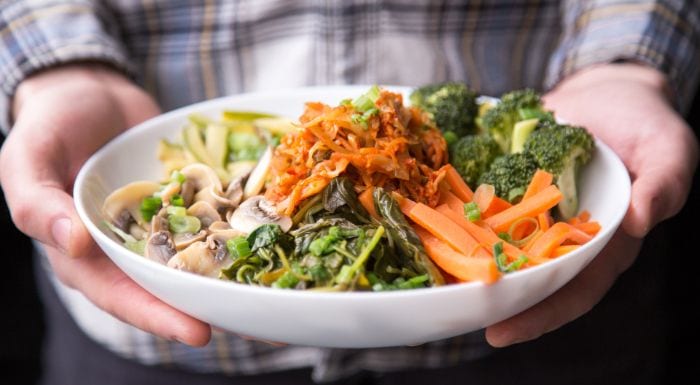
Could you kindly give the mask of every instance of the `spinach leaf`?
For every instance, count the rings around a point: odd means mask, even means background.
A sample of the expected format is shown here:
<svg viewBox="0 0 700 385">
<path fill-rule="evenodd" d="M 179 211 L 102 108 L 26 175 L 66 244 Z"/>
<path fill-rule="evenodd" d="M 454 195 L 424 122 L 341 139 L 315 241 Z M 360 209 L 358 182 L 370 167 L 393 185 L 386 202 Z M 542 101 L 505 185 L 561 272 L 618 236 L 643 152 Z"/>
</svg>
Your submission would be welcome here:
<svg viewBox="0 0 700 385">
<path fill-rule="evenodd" d="M 247 240 L 250 247 L 250 252 L 255 253 L 259 249 L 273 246 L 279 240 L 282 231 L 279 225 L 275 224 L 265 224 L 258 227 L 252 232 L 248 236 Z"/>
<path fill-rule="evenodd" d="M 366 224 L 372 222 L 372 220 L 368 213 L 360 203 L 358 199 L 352 183 L 347 177 L 337 177 L 332 180 L 324 190 L 322 198 L 324 208 L 329 213 L 338 216 L 346 217 L 354 223 Z"/>
<path fill-rule="evenodd" d="M 401 211 L 397 202 L 383 189 L 378 187 L 373 190 L 373 198 L 376 212 L 382 217 L 382 223 L 386 229 L 389 237 L 404 260 L 398 263 L 399 266 L 409 267 L 416 271 L 416 275 L 428 273 L 431 282 L 435 285 L 440 285 L 444 284 L 444 278 L 440 272 L 427 255 L 418 236 L 406 219 Z M 374 271 L 378 273 L 381 271 Z"/>
</svg>

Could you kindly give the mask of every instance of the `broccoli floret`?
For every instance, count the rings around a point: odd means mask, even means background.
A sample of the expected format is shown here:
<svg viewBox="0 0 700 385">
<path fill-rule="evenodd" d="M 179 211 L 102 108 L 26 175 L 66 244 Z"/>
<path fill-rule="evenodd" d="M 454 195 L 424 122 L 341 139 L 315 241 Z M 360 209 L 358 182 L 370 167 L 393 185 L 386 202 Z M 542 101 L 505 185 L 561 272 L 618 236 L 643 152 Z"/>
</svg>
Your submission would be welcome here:
<svg viewBox="0 0 700 385">
<path fill-rule="evenodd" d="M 469 186 L 473 189 L 477 187 L 479 177 L 485 172 L 496 157 L 502 154 L 499 146 L 491 136 L 487 135 L 468 135 L 460 139 L 450 147 L 450 162 L 455 168 Z"/>
<path fill-rule="evenodd" d="M 563 198 L 557 208 L 562 218 L 568 219 L 576 215 L 578 210 L 578 201 L 576 184 L 580 167 L 586 164 L 591 158 L 594 148 L 594 140 L 590 133 L 584 128 L 575 126 L 558 124 L 550 122 L 540 123 L 538 128 L 529 136 L 524 145 L 524 151 L 533 155 L 539 167 L 555 175 L 555 182 L 563 194 Z"/>
<path fill-rule="evenodd" d="M 435 84 L 418 88 L 411 93 L 410 98 L 412 105 L 420 108 L 428 114 L 439 129 L 448 137 L 459 138 L 476 132 L 476 127 L 474 121 L 478 113 L 478 107 L 476 102 L 477 94 L 468 88 L 464 83 L 454 83 Z"/>
<path fill-rule="evenodd" d="M 518 201 L 524 193 L 538 166 L 534 157 L 528 153 L 524 152 L 523 153 L 507 154 L 496 158 L 491 164 L 488 169 L 479 179 L 479 184 L 489 184 L 494 186 L 496 195 L 512 203 Z"/>
<path fill-rule="evenodd" d="M 553 121 L 552 114 L 543 108 L 542 102 L 539 94 L 531 89 L 523 89 L 510 92 L 503 95 L 499 103 L 494 107 L 488 110 L 481 120 L 482 126 L 491 134 L 501 147 L 504 153 L 512 152 L 511 144 L 513 139 L 513 129 L 517 122 L 536 118 L 542 121 Z"/>
</svg>

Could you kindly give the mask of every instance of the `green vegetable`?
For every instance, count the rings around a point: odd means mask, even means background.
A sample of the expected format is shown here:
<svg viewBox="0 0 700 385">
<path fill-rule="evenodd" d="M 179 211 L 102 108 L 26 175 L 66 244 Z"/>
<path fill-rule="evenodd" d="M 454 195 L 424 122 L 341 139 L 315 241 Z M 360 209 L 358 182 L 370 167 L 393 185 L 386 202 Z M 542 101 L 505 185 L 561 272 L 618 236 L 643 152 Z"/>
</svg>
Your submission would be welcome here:
<svg viewBox="0 0 700 385">
<path fill-rule="evenodd" d="M 185 205 L 184 198 L 178 194 L 174 195 L 173 196 L 170 200 L 171 205 L 176 206 L 182 207 Z"/>
<path fill-rule="evenodd" d="M 372 237 L 354 262 L 351 266 L 344 265 L 341 271 L 336 278 L 336 282 L 343 287 L 348 286 L 355 276 L 358 271 L 363 268 L 371 253 L 379 243 L 385 231 L 384 227 L 379 226 L 375 231 Z"/>
<path fill-rule="evenodd" d="M 503 95 L 499 103 L 485 113 L 481 121 L 482 125 L 501 147 L 502 152 L 507 153 L 511 151 L 511 145 L 514 135 L 514 127 L 520 121 L 537 118 L 543 121 L 554 121 L 551 113 L 545 111 L 539 94 L 530 89 L 512 91 Z M 522 141 L 522 133 L 518 133 L 518 141 Z"/>
<path fill-rule="evenodd" d="M 513 129 L 513 133 L 510 151 L 512 153 L 518 153 L 523 151 L 525 141 L 526 141 L 530 134 L 534 131 L 540 119 L 536 118 L 520 121 L 515 124 Z"/>
<path fill-rule="evenodd" d="M 516 202 L 521 198 L 534 174 L 538 167 L 534 157 L 525 151 L 524 153 L 508 154 L 496 158 L 485 173 L 479 178 L 479 184 L 489 184 L 494 186 L 496 195 L 512 203 Z"/>
<path fill-rule="evenodd" d="M 372 109 L 376 109 L 375 104 L 378 99 L 380 95 L 380 91 L 379 87 L 375 85 L 370 88 L 366 93 L 359 96 L 350 103 L 354 109 L 361 113 L 364 113 Z"/>
<path fill-rule="evenodd" d="M 292 288 L 299 283 L 299 278 L 295 274 L 290 271 L 285 272 L 279 279 L 272 284 L 272 287 L 277 288 Z"/>
<path fill-rule="evenodd" d="M 226 144 L 226 139 L 229 134 L 229 127 L 221 124 L 211 123 L 205 127 L 204 134 L 205 141 L 204 142 L 206 150 L 214 164 L 212 165 L 222 168 L 227 164 L 228 148 Z"/>
<path fill-rule="evenodd" d="M 481 212 L 478 206 L 475 202 L 469 202 L 464 204 L 464 214 L 467 219 L 472 222 L 475 222 L 481 219 Z"/>
<path fill-rule="evenodd" d="M 156 215 L 162 206 L 162 200 L 160 197 L 153 196 L 147 197 L 142 200 L 140 208 L 141 215 L 146 222 L 150 222 L 153 216 Z"/>
<path fill-rule="evenodd" d="M 478 185 L 479 177 L 485 172 L 496 157 L 500 156 L 502 152 L 497 142 L 490 135 L 467 135 L 449 147 L 450 162 L 455 168 L 469 186 L 474 190 Z"/>
<path fill-rule="evenodd" d="M 168 218 L 168 223 L 170 231 L 177 234 L 184 233 L 197 233 L 201 228 L 201 222 L 197 217 L 191 216 L 170 215 Z"/>
<path fill-rule="evenodd" d="M 258 227 L 248 235 L 247 239 L 251 252 L 255 252 L 260 249 L 273 246 L 278 240 L 283 232 L 278 224 L 265 224 Z"/>
<path fill-rule="evenodd" d="M 445 134 L 452 132 L 456 137 L 460 138 L 467 135 L 476 133 L 475 119 L 478 112 L 478 107 L 476 102 L 477 94 L 464 84 L 453 82 L 449 83 L 430 85 L 418 88 L 411 93 L 410 98 L 412 105 L 420 108 L 428 114 L 439 129 Z"/>
<path fill-rule="evenodd" d="M 229 148 L 231 161 L 258 160 L 266 148 L 266 145 L 259 136 L 254 133 L 246 132 L 233 132 L 228 137 L 228 146 Z"/>
<path fill-rule="evenodd" d="M 510 263 L 507 263 L 507 257 L 503 250 L 503 242 L 499 242 L 493 245 L 493 254 L 498 268 L 500 272 L 506 273 L 510 273 L 519 270 L 528 260 L 526 256 L 522 255 L 516 260 Z"/>
<path fill-rule="evenodd" d="M 181 206 L 179 206 L 171 205 L 166 208 L 166 211 L 168 215 L 181 216 L 186 216 L 186 208 Z"/>
<path fill-rule="evenodd" d="M 316 256 L 320 256 L 328 253 L 332 251 L 334 244 L 338 241 L 342 239 L 340 232 L 340 230 L 337 226 L 333 226 L 328 229 L 328 234 L 324 236 L 318 238 L 313 241 L 309 246 L 309 251 Z"/>
<path fill-rule="evenodd" d="M 373 198 L 376 212 L 382 217 L 381 224 L 386 229 L 387 237 L 397 250 L 396 253 L 384 253 L 375 263 L 374 272 L 386 279 L 397 276 L 390 271 L 397 270 L 410 277 L 421 274 L 427 274 L 430 281 L 433 285 L 444 285 L 444 277 L 428 256 L 422 245 L 420 239 L 401 211 L 397 202 L 383 189 L 378 187 L 373 190 Z"/>
<path fill-rule="evenodd" d="M 171 182 L 175 182 L 181 184 L 185 182 L 186 181 L 186 177 L 179 171 L 176 170 L 171 173 L 170 180 Z"/>
<path fill-rule="evenodd" d="M 251 255 L 252 253 L 250 246 L 246 238 L 242 236 L 239 236 L 234 238 L 227 240 L 226 244 L 228 252 L 233 259 L 245 258 Z"/>
<path fill-rule="evenodd" d="M 539 167 L 555 175 L 555 182 L 563 194 L 563 198 L 558 207 L 559 214 L 564 219 L 568 219 L 576 215 L 578 210 L 577 183 L 579 169 L 590 161 L 595 146 L 593 137 L 587 130 L 581 127 L 544 122 L 533 132 L 525 143 L 524 151 L 532 155 Z"/>
<path fill-rule="evenodd" d="M 128 249 L 140 255 L 144 255 L 144 252 L 146 244 L 146 240 L 144 239 L 138 240 L 129 234 L 120 229 L 109 222 L 105 221 L 104 224 L 113 232 L 122 239 L 124 246 Z"/>
</svg>

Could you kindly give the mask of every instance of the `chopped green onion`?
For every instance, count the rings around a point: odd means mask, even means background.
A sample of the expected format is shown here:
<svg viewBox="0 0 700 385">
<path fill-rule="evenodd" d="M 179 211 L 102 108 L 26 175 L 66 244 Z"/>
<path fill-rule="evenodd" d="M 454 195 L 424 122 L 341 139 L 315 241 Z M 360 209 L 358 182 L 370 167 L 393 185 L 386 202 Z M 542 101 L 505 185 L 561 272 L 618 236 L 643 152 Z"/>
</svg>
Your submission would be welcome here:
<svg viewBox="0 0 700 385">
<path fill-rule="evenodd" d="M 345 106 L 352 106 L 352 100 L 351 98 L 347 98 L 340 101 L 340 105 Z"/>
<path fill-rule="evenodd" d="M 292 288 L 299 283 L 299 279 L 292 271 L 288 271 L 272 284 L 272 287 L 277 288 Z"/>
<path fill-rule="evenodd" d="M 166 211 L 168 215 L 177 216 L 186 216 L 186 208 L 181 206 L 171 205 L 166 208 Z"/>
<path fill-rule="evenodd" d="M 511 242 L 512 240 L 512 239 L 509 233 L 505 232 L 499 232 L 498 235 L 499 238 L 507 242 Z"/>
<path fill-rule="evenodd" d="M 234 238 L 227 240 L 226 245 L 230 255 L 232 259 L 244 258 L 249 256 L 252 254 L 249 243 L 246 238 L 242 236 L 239 236 Z"/>
<path fill-rule="evenodd" d="M 181 207 L 185 206 L 184 198 L 180 195 L 179 194 L 175 194 L 170 200 L 171 205 Z"/>
<path fill-rule="evenodd" d="M 379 87 L 375 85 L 368 90 L 365 94 L 359 96 L 351 102 L 352 106 L 358 111 L 363 113 L 375 107 L 375 102 L 378 100 L 380 93 Z"/>
<path fill-rule="evenodd" d="M 464 214 L 467 219 L 472 222 L 473 222 L 477 221 L 481 219 L 481 212 L 478 206 L 475 202 L 464 203 Z"/>
<path fill-rule="evenodd" d="M 176 182 L 180 184 L 184 183 L 186 181 L 186 177 L 180 171 L 174 170 L 171 175 L 170 179 L 172 182 Z"/>
<path fill-rule="evenodd" d="M 525 255 L 521 255 L 518 259 L 510 263 L 507 263 L 507 257 L 503 250 L 503 242 L 499 242 L 493 245 L 493 254 L 498 268 L 500 272 L 506 273 L 510 273 L 518 270 L 529 260 Z"/>
<path fill-rule="evenodd" d="M 150 222 L 153 216 L 157 214 L 157 212 L 161 209 L 162 205 L 162 200 L 160 197 L 150 196 L 152 197 L 147 197 L 142 200 L 140 210 L 143 218 L 146 222 Z"/>
<path fill-rule="evenodd" d="M 188 216 L 170 215 L 168 218 L 168 222 L 170 231 L 174 233 L 197 233 L 201 228 L 201 224 L 200 220 L 196 217 L 192 216 Z"/>
<path fill-rule="evenodd" d="M 320 237 L 311 242 L 309 246 L 309 250 L 312 254 L 316 256 L 320 256 L 328 253 L 333 251 L 333 246 L 338 240 L 342 239 L 341 235 L 340 230 L 337 226 L 330 227 L 327 235 Z"/>
</svg>

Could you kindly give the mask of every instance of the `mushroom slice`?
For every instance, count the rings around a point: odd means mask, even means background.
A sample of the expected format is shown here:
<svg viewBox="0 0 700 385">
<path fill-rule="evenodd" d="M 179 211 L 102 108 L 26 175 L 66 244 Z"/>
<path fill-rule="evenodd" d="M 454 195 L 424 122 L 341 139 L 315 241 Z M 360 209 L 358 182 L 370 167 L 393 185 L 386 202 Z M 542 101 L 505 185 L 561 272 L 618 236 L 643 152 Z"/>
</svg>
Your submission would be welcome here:
<svg viewBox="0 0 700 385">
<path fill-rule="evenodd" d="M 225 192 L 220 196 L 214 196 L 220 204 L 220 206 L 226 207 L 230 207 L 234 208 L 239 205 L 243 197 L 243 177 L 239 177 L 232 180 L 229 184 Z"/>
<path fill-rule="evenodd" d="M 206 187 L 213 186 L 215 191 L 222 191 L 222 187 L 221 182 L 215 171 L 209 166 L 199 163 L 194 163 L 185 167 L 180 171 L 185 177 L 186 181 L 190 183 L 195 192 L 205 189 Z"/>
<path fill-rule="evenodd" d="M 138 181 L 126 185 L 113 192 L 106 198 L 102 209 L 106 217 L 114 224 L 121 229 L 126 231 L 129 220 L 125 213 L 128 212 L 129 217 L 134 219 L 134 221 L 140 225 L 144 225 L 144 221 L 140 211 L 141 203 L 143 199 L 154 194 L 161 188 L 160 184 L 149 181 Z"/>
<path fill-rule="evenodd" d="M 171 234 L 166 231 L 159 231 L 154 233 L 148 238 L 144 252 L 144 256 L 149 259 L 160 263 L 165 264 L 177 253 Z"/>
<path fill-rule="evenodd" d="M 232 262 L 230 259 L 217 257 L 217 250 L 211 248 L 207 242 L 199 241 L 193 243 L 185 249 L 179 252 L 166 263 L 169 267 L 202 275 L 216 278 L 219 274 L 220 270 Z"/>
<path fill-rule="evenodd" d="M 180 251 L 188 247 L 193 243 L 198 241 L 202 241 L 206 239 L 207 233 L 205 230 L 201 230 L 197 233 L 181 233 L 173 235 L 173 240 L 176 250 Z"/>
<path fill-rule="evenodd" d="M 226 231 L 231 230 L 231 226 L 228 222 L 219 220 L 219 221 L 214 222 L 208 227 L 208 231 L 211 232 Z"/>
<path fill-rule="evenodd" d="M 213 223 L 221 220 L 221 216 L 215 207 L 214 207 L 209 203 L 205 201 L 199 201 L 190 206 L 187 210 L 187 214 L 198 218 L 203 228 L 207 228 Z"/>
<path fill-rule="evenodd" d="M 230 217 L 229 222 L 232 229 L 238 230 L 246 234 L 250 233 L 258 227 L 265 224 L 278 224 L 281 228 L 283 232 L 287 232 L 292 226 L 292 221 L 290 217 L 278 214 L 274 206 L 261 195 L 256 195 L 244 201 L 234 212 Z"/>
</svg>

